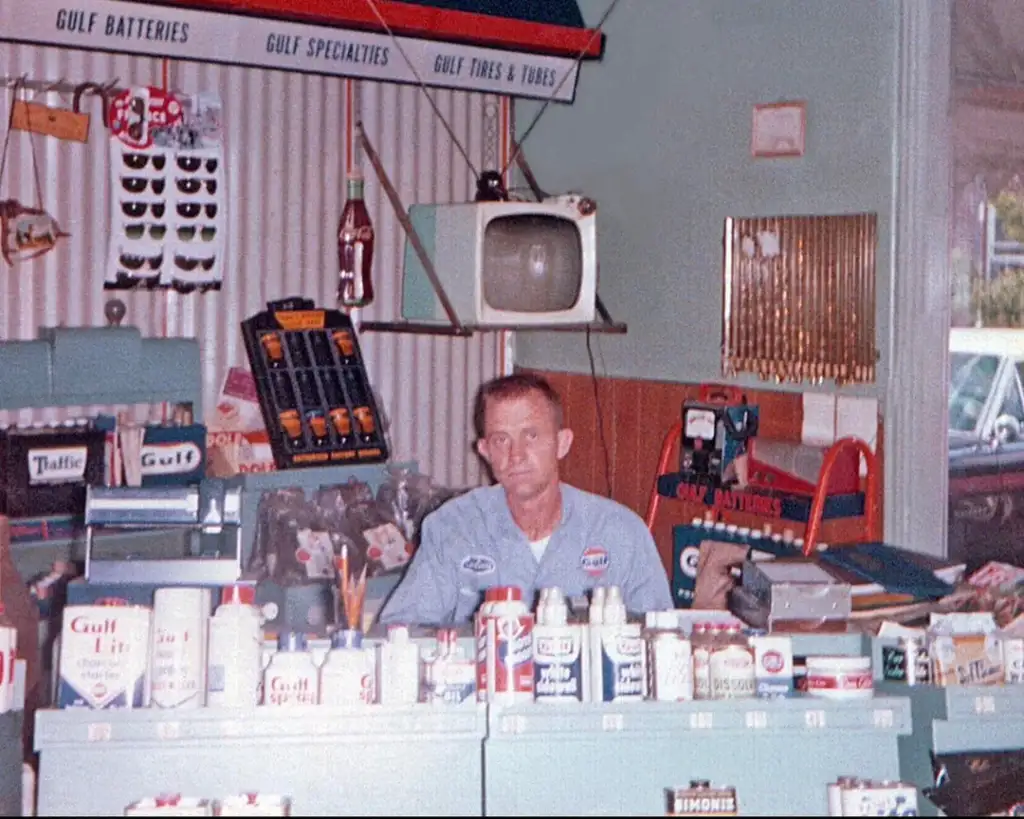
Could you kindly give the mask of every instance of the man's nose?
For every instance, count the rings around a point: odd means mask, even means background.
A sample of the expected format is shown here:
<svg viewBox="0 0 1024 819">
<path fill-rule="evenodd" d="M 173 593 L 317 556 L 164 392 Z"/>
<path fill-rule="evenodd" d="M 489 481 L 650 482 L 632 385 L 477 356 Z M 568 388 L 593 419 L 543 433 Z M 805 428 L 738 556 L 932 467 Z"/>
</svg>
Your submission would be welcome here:
<svg viewBox="0 0 1024 819">
<path fill-rule="evenodd" d="M 526 448 L 524 442 L 517 440 L 513 440 L 510 447 L 509 455 L 512 462 L 520 462 L 525 458 Z"/>
</svg>

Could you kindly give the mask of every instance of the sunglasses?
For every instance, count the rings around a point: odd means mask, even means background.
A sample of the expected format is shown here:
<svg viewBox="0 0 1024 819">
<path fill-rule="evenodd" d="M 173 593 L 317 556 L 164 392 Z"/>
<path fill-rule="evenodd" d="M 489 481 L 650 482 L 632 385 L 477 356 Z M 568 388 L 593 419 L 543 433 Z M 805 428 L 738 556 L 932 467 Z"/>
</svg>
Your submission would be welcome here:
<svg viewBox="0 0 1024 819">
<path fill-rule="evenodd" d="M 185 179 L 176 179 L 177 190 L 183 194 L 192 195 L 200 192 L 204 186 L 208 194 L 215 195 L 217 188 L 217 180 L 213 179 L 209 179 L 203 180 L 195 178 L 189 178 Z"/>
<path fill-rule="evenodd" d="M 216 237 L 217 229 L 212 226 L 207 226 L 200 228 L 194 225 L 178 227 L 176 231 L 178 239 L 182 241 L 190 242 L 196 239 L 197 235 L 203 242 L 210 242 Z"/>
<path fill-rule="evenodd" d="M 117 270 L 114 283 L 104 283 L 104 289 L 110 290 L 135 289 L 140 289 L 151 290 L 161 287 L 160 275 L 141 275 L 137 273 L 130 273 L 124 270 Z"/>
<path fill-rule="evenodd" d="M 211 257 L 207 259 L 198 259 L 185 257 L 177 254 L 174 259 L 175 266 L 183 271 L 192 272 L 199 266 L 204 271 L 210 271 L 213 267 L 215 263 L 216 257 Z"/>
<path fill-rule="evenodd" d="M 130 254 L 122 253 L 119 257 L 120 265 L 131 271 L 138 271 L 145 267 L 150 270 L 155 271 L 161 268 L 163 261 L 163 255 L 152 257 L 139 256 Z"/>
<path fill-rule="evenodd" d="M 176 209 L 179 216 L 186 219 L 194 219 L 200 216 L 201 213 L 205 212 L 206 216 L 211 219 L 215 218 L 218 210 L 216 203 L 208 203 L 204 205 L 192 202 L 177 203 Z"/>
<path fill-rule="evenodd" d="M 205 166 L 206 171 L 211 174 L 215 173 L 218 166 L 218 162 L 216 158 L 211 158 L 204 160 L 199 157 L 178 156 L 176 160 L 178 168 L 188 173 L 195 173 L 201 168 Z"/>
<path fill-rule="evenodd" d="M 163 193 L 165 186 L 165 180 L 161 178 L 148 179 L 140 177 L 121 177 L 121 184 L 125 191 L 134 194 L 139 194 L 145 191 L 148 185 L 150 186 L 154 194 L 159 195 Z"/>
<path fill-rule="evenodd" d="M 165 237 L 167 230 L 166 225 L 160 224 L 150 224 L 138 223 L 125 226 L 124 232 L 126 237 L 130 239 L 141 239 L 148 232 L 150 238 L 159 241 Z"/>
<path fill-rule="evenodd" d="M 155 219 L 161 219 L 165 212 L 165 204 L 161 202 L 148 203 L 144 202 L 122 202 L 121 207 L 122 213 L 127 217 L 131 219 L 139 219 L 144 217 L 148 209 Z"/>
<path fill-rule="evenodd" d="M 154 169 L 161 172 L 164 168 L 166 163 L 166 156 L 161 154 L 150 155 L 138 153 L 125 153 L 123 156 L 124 165 L 131 170 L 142 170 L 151 162 Z"/>
</svg>

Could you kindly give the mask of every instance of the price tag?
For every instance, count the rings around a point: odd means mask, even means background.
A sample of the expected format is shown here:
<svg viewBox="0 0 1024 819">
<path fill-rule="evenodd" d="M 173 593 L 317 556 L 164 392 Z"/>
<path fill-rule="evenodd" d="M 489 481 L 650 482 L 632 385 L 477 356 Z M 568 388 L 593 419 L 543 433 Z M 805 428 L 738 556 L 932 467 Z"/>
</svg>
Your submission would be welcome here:
<svg viewBox="0 0 1024 819">
<path fill-rule="evenodd" d="M 622 731 L 624 728 L 624 715 L 620 714 L 604 714 L 602 717 L 602 730 L 607 731 Z"/>
<path fill-rule="evenodd" d="M 826 727 L 826 712 L 823 710 L 809 710 L 804 713 L 806 727 L 814 729 L 821 729 Z"/>
<path fill-rule="evenodd" d="M 974 702 L 974 712 L 979 715 L 988 714 L 993 714 L 996 710 L 994 697 L 989 695 L 976 696 Z"/>
<path fill-rule="evenodd" d="M 894 724 L 894 715 L 892 709 L 875 709 L 873 713 L 873 724 L 876 729 L 891 729 Z"/>
<path fill-rule="evenodd" d="M 180 722 L 159 722 L 156 727 L 157 735 L 161 740 L 176 740 L 180 735 Z"/>
<path fill-rule="evenodd" d="M 713 714 L 709 712 L 697 712 L 690 715 L 690 728 L 697 730 L 708 730 L 712 728 L 713 722 Z"/>
<path fill-rule="evenodd" d="M 745 714 L 745 724 L 748 729 L 763 729 L 767 727 L 767 713 L 763 711 L 747 711 Z"/>
<path fill-rule="evenodd" d="M 501 731 L 504 733 L 519 734 L 524 732 L 526 727 L 526 718 L 522 715 L 507 715 L 502 717 L 501 722 Z"/>
<path fill-rule="evenodd" d="M 108 723 L 95 723 L 87 725 L 87 740 L 90 742 L 101 742 L 110 741 L 112 734 L 112 726 Z"/>
</svg>

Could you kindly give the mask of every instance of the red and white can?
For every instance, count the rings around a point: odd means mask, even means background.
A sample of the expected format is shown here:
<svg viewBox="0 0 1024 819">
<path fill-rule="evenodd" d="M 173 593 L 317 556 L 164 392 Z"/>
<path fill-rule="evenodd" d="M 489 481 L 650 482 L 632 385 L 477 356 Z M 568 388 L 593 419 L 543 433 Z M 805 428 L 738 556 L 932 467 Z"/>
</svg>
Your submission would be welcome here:
<svg viewBox="0 0 1024 819">
<path fill-rule="evenodd" d="M 5 614 L 3 603 L 0 601 L 0 714 L 15 710 L 15 667 L 17 656 L 17 632 L 13 624 Z"/>
<path fill-rule="evenodd" d="M 487 590 L 484 602 L 476 618 L 477 672 L 478 700 L 508 704 L 533 700 L 534 671 L 533 660 L 533 640 L 534 618 L 522 599 L 522 590 L 516 587 L 498 587 Z"/>
</svg>

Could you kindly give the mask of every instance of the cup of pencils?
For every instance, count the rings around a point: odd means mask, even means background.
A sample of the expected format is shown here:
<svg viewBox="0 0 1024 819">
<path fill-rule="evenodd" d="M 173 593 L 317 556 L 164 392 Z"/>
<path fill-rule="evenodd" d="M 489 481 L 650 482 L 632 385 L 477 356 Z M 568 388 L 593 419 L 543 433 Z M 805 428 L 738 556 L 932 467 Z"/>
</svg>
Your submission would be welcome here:
<svg viewBox="0 0 1024 819">
<path fill-rule="evenodd" d="M 365 562 L 358 578 L 350 574 L 348 547 L 346 543 L 341 549 L 341 553 L 335 560 L 338 577 L 338 588 L 341 612 L 338 620 L 340 628 L 335 637 L 339 647 L 356 648 L 361 645 L 363 628 L 363 613 L 366 590 L 367 568 Z"/>
</svg>

